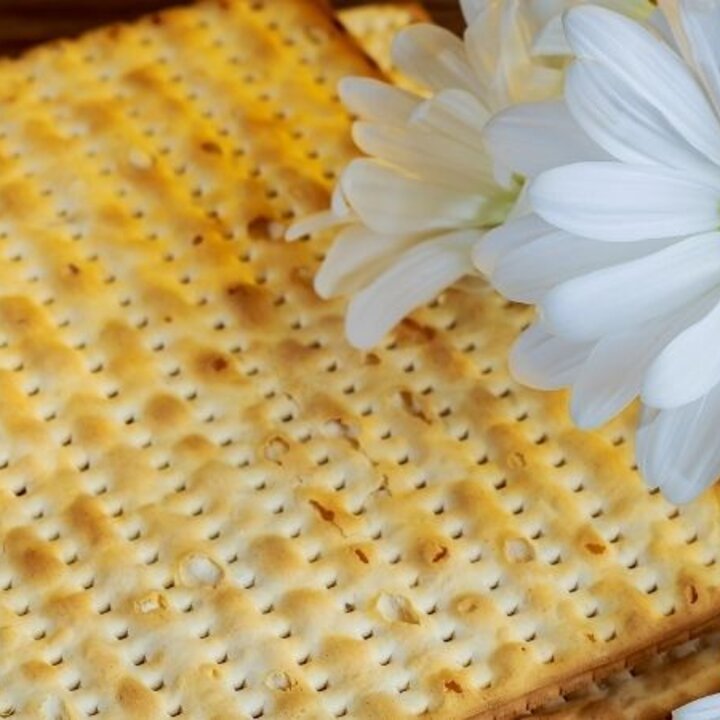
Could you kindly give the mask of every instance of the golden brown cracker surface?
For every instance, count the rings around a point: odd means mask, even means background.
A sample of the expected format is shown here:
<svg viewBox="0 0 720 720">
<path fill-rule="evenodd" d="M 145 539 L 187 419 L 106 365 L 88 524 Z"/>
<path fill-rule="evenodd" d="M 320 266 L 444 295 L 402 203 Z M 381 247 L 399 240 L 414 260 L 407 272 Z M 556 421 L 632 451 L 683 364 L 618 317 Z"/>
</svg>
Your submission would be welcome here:
<svg viewBox="0 0 720 720">
<path fill-rule="evenodd" d="M 414 23 L 431 21 L 427 11 L 420 5 L 415 3 L 377 4 L 362 5 L 342 10 L 337 15 L 362 48 L 378 65 L 384 74 L 396 84 L 416 91 L 416 85 L 403 75 L 393 64 L 391 53 L 392 43 L 397 32 Z"/>
<path fill-rule="evenodd" d="M 530 314 L 481 287 L 476 295 L 454 290 L 420 310 L 372 353 L 355 352 L 343 340 L 343 304 L 319 301 L 311 281 L 329 237 L 288 245 L 281 238 L 291 218 L 325 207 L 335 175 L 353 154 L 347 118 L 334 92 L 341 75 L 370 72 L 368 64 L 324 10 L 308 0 L 224 0 L 168 13 L 42 48 L 0 68 L 0 714 L 22 718 L 260 718 L 454 719 L 511 716 L 685 638 L 719 610 L 717 490 L 679 510 L 646 489 L 633 467 L 628 416 L 593 434 L 580 432 L 568 421 L 565 395 L 533 393 L 512 383 L 504 363 L 510 343 Z"/>
</svg>

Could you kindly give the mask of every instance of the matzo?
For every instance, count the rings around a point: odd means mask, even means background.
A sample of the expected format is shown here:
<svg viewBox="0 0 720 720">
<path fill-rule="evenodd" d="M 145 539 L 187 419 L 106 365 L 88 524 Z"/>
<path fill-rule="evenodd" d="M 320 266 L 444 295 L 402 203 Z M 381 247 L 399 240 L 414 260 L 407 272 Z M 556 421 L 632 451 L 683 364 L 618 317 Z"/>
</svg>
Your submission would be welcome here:
<svg viewBox="0 0 720 720">
<path fill-rule="evenodd" d="M 510 343 L 529 315 L 482 288 L 475 297 L 453 290 L 403 324 L 384 346 L 366 354 L 349 349 L 342 337 L 342 304 L 319 301 L 310 286 L 328 237 L 290 246 L 280 241 L 287 221 L 323 206 L 335 174 L 352 155 L 348 124 L 333 90 L 338 77 L 369 68 L 330 19 L 310 1 L 208 3 L 37 50 L 19 61 L 0 63 L 0 447 L 0 713 L 23 718 L 333 718 L 455 718 L 508 716 L 686 638 L 719 611 L 717 492 L 679 511 L 646 490 L 633 469 L 622 418 L 599 434 L 580 433 L 567 421 L 565 396 L 532 393 L 512 384 L 503 362 Z"/>
<path fill-rule="evenodd" d="M 427 22 L 431 19 L 422 6 L 415 4 L 373 4 L 358 6 L 340 11 L 338 16 L 366 53 L 375 60 L 383 73 L 397 85 L 418 91 L 417 84 L 412 82 L 395 68 L 392 61 L 391 49 L 395 35 L 403 28 L 418 22 Z"/>
<path fill-rule="evenodd" d="M 671 711 L 695 699 L 720 691 L 720 633 L 716 627 L 715 631 L 658 655 L 630 671 L 623 671 L 592 687 L 556 703 L 554 709 L 539 710 L 532 716 L 546 720 L 623 720 L 630 717 L 636 720 L 666 720 Z"/>
</svg>

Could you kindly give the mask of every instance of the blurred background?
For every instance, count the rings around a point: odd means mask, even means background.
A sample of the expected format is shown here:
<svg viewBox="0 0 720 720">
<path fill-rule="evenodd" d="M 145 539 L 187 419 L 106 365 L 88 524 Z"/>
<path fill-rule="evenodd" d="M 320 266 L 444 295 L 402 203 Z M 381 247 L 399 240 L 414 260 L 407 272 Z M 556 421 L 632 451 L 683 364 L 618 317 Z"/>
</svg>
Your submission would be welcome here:
<svg viewBox="0 0 720 720">
<path fill-rule="evenodd" d="M 89 28 L 115 21 L 132 19 L 146 12 L 171 5 L 181 4 L 184 0 L 0 0 L 0 54 L 15 54 L 32 45 L 52 38 L 71 36 Z M 458 0 L 425 0 L 424 5 L 436 21 L 458 32 L 462 26 Z M 362 4 L 360 0 L 331 0 L 338 8 Z M 383 0 L 367 0 L 379 5 Z"/>
</svg>

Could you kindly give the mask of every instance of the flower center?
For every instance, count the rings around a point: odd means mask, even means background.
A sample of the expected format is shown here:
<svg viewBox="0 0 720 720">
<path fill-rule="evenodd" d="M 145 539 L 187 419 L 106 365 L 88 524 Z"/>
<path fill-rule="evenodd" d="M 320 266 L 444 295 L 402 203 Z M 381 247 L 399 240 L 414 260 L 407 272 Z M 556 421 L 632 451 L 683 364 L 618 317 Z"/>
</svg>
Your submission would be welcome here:
<svg viewBox="0 0 720 720">
<path fill-rule="evenodd" d="M 484 229 L 491 229 L 504 223 L 514 207 L 525 184 L 525 178 L 519 175 L 514 174 L 509 187 L 498 187 L 496 191 L 488 197 L 481 211 L 478 224 Z"/>
</svg>

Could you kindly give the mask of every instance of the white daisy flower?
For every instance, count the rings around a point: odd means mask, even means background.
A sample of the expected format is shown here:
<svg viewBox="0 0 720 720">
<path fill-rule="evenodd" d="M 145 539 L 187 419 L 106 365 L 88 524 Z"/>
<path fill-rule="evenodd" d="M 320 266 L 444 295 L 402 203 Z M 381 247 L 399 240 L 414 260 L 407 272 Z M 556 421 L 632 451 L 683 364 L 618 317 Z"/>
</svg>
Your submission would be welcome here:
<svg viewBox="0 0 720 720">
<path fill-rule="evenodd" d="M 539 304 L 541 321 L 520 338 L 511 359 L 518 378 L 542 388 L 573 386 L 572 412 L 580 426 L 601 425 L 639 395 L 645 406 L 637 443 L 638 464 L 649 482 L 676 503 L 692 500 L 720 475 L 720 445 L 714 436 L 720 420 L 720 266 L 720 3 L 715 0 L 678 0 L 663 7 L 676 39 L 675 47 L 636 22 L 597 6 L 580 8 L 568 12 L 564 28 L 577 59 L 567 73 L 565 98 L 575 120 L 607 155 L 608 159 L 567 165 L 540 174 L 528 192 L 536 214 L 491 232 L 475 251 L 476 262 L 492 274 L 495 285 L 510 298 Z M 497 123 L 513 126 L 508 116 Z"/>
<path fill-rule="evenodd" d="M 690 703 L 674 711 L 672 715 L 673 720 L 720 720 L 720 694 L 714 694 Z"/>
<path fill-rule="evenodd" d="M 369 157 L 353 161 L 341 175 L 328 211 L 298 221 L 287 234 L 290 240 L 339 225 L 340 231 L 316 278 L 315 288 L 322 297 L 352 295 L 345 324 L 350 342 L 361 348 L 373 346 L 401 319 L 464 276 L 475 275 L 470 250 L 486 231 L 502 223 L 516 207 L 524 180 L 545 169 L 576 160 L 597 158 L 599 150 L 579 131 L 561 102 L 543 102 L 523 123 L 555 139 L 544 147 L 532 141 L 512 150 L 512 163 L 492 161 L 483 130 L 493 115 L 510 104 L 557 97 L 561 91 L 564 62 L 557 56 L 567 51 L 559 20 L 561 12 L 581 0 L 460 0 L 468 25 L 463 41 L 441 27 L 418 24 L 399 33 L 394 45 L 394 64 L 427 92 L 423 97 L 371 79 L 349 78 L 340 83 L 340 96 L 347 108 L 359 118 L 352 131 L 356 144 Z M 651 7 L 648 0 L 607 0 L 607 4 L 647 16 Z M 501 151 L 504 137 L 496 137 L 494 144 Z"/>
</svg>

